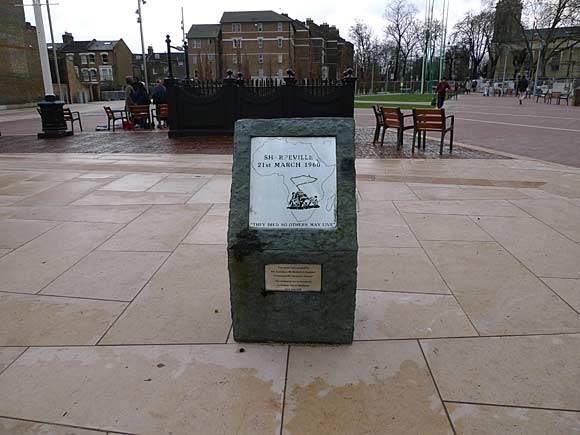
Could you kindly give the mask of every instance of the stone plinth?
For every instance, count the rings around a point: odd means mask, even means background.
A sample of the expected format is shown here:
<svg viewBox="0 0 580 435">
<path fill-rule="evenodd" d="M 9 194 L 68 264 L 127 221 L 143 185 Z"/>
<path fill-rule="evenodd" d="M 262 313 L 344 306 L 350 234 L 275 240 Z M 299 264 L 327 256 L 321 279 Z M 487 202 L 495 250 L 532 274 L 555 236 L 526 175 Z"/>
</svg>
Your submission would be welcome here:
<svg viewBox="0 0 580 435">
<path fill-rule="evenodd" d="M 262 341 L 316 343 L 351 343 L 353 337 L 356 283 L 357 253 L 354 120 L 346 118 L 242 120 L 236 123 L 233 172 L 228 235 L 228 254 L 234 338 L 238 341 Z"/>
</svg>

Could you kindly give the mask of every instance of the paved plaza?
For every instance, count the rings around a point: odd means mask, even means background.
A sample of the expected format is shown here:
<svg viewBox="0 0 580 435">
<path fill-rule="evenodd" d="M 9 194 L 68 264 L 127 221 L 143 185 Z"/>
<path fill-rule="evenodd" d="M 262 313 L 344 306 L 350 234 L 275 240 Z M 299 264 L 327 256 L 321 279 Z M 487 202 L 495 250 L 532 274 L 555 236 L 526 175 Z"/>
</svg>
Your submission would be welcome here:
<svg viewBox="0 0 580 435">
<path fill-rule="evenodd" d="M 517 98 L 509 96 L 503 97 L 484 97 L 480 94 L 460 95 L 457 100 L 450 100 L 444 105 L 447 112 L 456 116 L 456 124 L 455 139 L 458 143 L 491 149 L 497 151 L 573 166 L 580 167 L 580 107 L 552 104 L 536 103 L 535 99 L 528 99 L 519 107 Z M 372 126 L 376 123 L 371 109 L 356 109 L 357 126 Z"/>
<path fill-rule="evenodd" d="M 580 431 L 580 168 L 524 159 L 386 160 L 357 159 L 359 263 L 355 339 L 353 346 L 241 345 L 232 341 L 226 250 L 226 235 L 232 159 L 230 155 L 172 154 L 0 154 L 0 435 L 78 435 L 347 434 L 570 435 Z"/>
</svg>

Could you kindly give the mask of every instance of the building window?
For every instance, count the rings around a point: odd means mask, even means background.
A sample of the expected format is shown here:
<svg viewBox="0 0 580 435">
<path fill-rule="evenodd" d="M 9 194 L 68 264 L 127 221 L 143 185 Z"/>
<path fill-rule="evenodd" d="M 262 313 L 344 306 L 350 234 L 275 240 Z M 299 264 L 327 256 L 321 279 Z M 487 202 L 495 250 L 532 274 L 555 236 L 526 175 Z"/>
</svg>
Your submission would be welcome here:
<svg viewBox="0 0 580 435">
<path fill-rule="evenodd" d="M 101 63 L 104 65 L 108 65 L 109 63 L 109 57 L 108 53 L 101 53 Z"/>
<path fill-rule="evenodd" d="M 194 40 L 196 39 L 192 40 L 192 48 L 202 48 L 202 40 Z"/>
<path fill-rule="evenodd" d="M 283 54 L 278 54 L 278 63 L 281 64 L 283 63 Z"/>
<path fill-rule="evenodd" d="M 81 60 L 81 64 L 85 65 L 88 64 L 88 59 L 86 54 L 81 54 L 80 56 Z"/>
<path fill-rule="evenodd" d="M 282 69 L 278 69 L 278 74 L 277 72 L 278 77 L 282 77 L 283 75 L 283 71 Z"/>
<path fill-rule="evenodd" d="M 260 78 L 263 78 L 264 76 L 264 70 L 263 68 L 259 68 L 259 69 L 258 73 Z"/>
<path fill-rule="evenodd" d="M 184 65 L 184 62 L 180 61 L 178 61 L 177 65 L 181 67 L 182 66 Z"/>
<path fill-rule="evenodd" d="M 283 48 L 283 40 L 282 38 L 278 38 L 277 40 L 277 44 L 278 48 Z"/>
<path fill-rule="evenodd" d="M 100 77 L 101 81 L 113 81 L 113 74 L 112 67 L 108 66 L 109 67 L 100 67 Z"/>
<path fill-rule="evenodd" d="M 194 70 L 194 79 L 198 79 L 199 78 L 199 74 L 198 70 Z"/>
<path fill-rule="evenodd" d="M 154 56 L 155 59 L 158 60 L 160 59 L 160 55 L 159 53 L 155 53 Z"/>
<path fill-rule="evenodd" d="M 263 23 L 257 23 L 257 31 L 259 32 L 263 32 Z"/>
<path fill-rule="evenodd" d="M 212 44 L 212 40 L 210 39 L 208 39 L 208 46 L 211 46 Z"/>
<path fill-rule="evenodd" d="M 136 55 L 135 58 L 137 60 L 141 60 L 142 56 L 140 55 Z"/>
<path fill-rule="evenodd" d="M 233 43 L 233 48 L 241 48 L 242 46 L 242 38 L 234 38 L 232 39 Z"/>
<path fill-rule="evenodd" d="M 214 57 L 215 57 L 214 53 L 208 53 L 207 56 L 208 61 L 210 62 L 214 61 Z"/>
<path fill-rule="evenodd" d="M 235 53 L 233 56 L 233 64 L 238 64 L 238 57 Z"/>
<path fill-rule="evenodd" d="M 264 56 L 261 54 L 259 54 L 258 57 L 258 63 L 262 64 L 264 61 Z"/>
<path fill-rule="evenodd" d="M 95 62 L 95 54 L 93 53 L 89 53 L 91 54 L 88 54 L 89 63 L 92 64 L 96 63 Z"/>
<path fill-rule="evenodd" d="M 198 55 L 196 54 L 192 55 L 191 54 L 192 64 L 196 65 L 197 63 L 198 65 Z"/>
<path fill-rule="evenodd" d="M 283 30 L 283 24 L 282 22 L 278 22 L 277 25 L 277 30 L 278 32 L 282 32 Z"/>
<path fill-rule="evenodd" d="M 261 38 L 257 38 L 258 46 L 258 48 L 262 49 L 264 44 L 263 42 L 264 42 L 263 38 L 259 37 Z"/>
<path fill-rule="evenodd" d="M 97 82 L 97 70 L 93 68 L 89 70 L 90 74 L 90 81 L 93 82 Z"/>
<path fill-rule="evenodd" d="M 232 32 L 236 33 L 240 33 L 241 31 L 241 23 L 232 23 Z"/>
<path fill-rule="evenodd" d="M 83 68 L 82 71 L 82 81 L 84 82 L 88 82 L 90 79 L 89 69 Z"/>
</svg>

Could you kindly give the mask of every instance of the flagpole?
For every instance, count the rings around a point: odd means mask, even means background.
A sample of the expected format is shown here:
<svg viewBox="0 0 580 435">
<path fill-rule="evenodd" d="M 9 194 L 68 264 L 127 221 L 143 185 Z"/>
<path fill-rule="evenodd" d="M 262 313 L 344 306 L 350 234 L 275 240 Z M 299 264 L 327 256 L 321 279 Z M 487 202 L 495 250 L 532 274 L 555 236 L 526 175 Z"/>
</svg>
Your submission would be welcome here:
<svg viewBox="0 0 580 435">
<path fill-rule="evenodd" d="M 183 35 L 183 42 L 187 41 L 186 40 L 185 26 L 184 21 L 184 9 L 182 5 L 181 10 L 182 19 L 181 22 L 181 27 Z"/>
<path fill-rule="evenodd" d="M 429 1 L 431 0 L 426 0 L 425 13 L 425 35 L 424 48 L 422 64 L 421 81 L 421 94 L 424 94 L 425 75 L 426 63 L 427 49 L 429 36 L 428 19 Z"/>
</svg>

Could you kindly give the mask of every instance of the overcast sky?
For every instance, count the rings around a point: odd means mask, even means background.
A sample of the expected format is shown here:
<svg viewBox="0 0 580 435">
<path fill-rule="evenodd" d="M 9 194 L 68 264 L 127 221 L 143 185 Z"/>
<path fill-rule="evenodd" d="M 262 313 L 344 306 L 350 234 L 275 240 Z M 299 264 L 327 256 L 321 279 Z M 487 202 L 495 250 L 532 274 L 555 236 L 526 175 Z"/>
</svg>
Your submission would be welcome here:
<svg viewBox="0 0 580 435">
<path fill-rule="evenodd" d="M 348 30 L 357 17 L 371 25 L 376 34 L 382 34 L 384 23 L 382 18 L 387 0 L 322 0 L 264 1 L 254 0 L 236 1 L 230 0 L 212 1 L 170 0 L 147 0 L 142 8 L 145 42 L 145 46 L 152 45 L 157 52 L 165 49 L 165 36 L 168 32 L 176 43 L 181 39 L 181 7 L 184 7 L 186 31 L 193 24 L 218 23 L 224 11 L 251 10 L 271 10 L 287 13 L 293 18 L 304 20 L 310 17 L 319 24 L 325 22 L 336 25 L 343 37 L 348 37 Z M 56 4 L 51 7 L 53 27 L 56 42 L 61 42 L 61 36 L 64 31 L 71 32 L 76 40 L 88 40 L 93 39 L 110 40 L 123 39 L 135 54 L 141 51 L 139 28 L 136 18 L 137 0 L 50 0 Z M 449 27 L 468 11 L 480 9 L 481 0 L 451 0 Z M 412 0 L 420 11 L 419 16 L 424 18 L 425 0 Z M 435 17 L 440 18 L 443 0 L 435 0 Z M 34 23 L 34 15 L 31 7 L 25 7 L 27 20 Z M 50 39 L 45 6 L 43 9 L 44 18 L 48 43 Z M 24 4 L 32 4 L 25 0 Z"/>
</svg>

